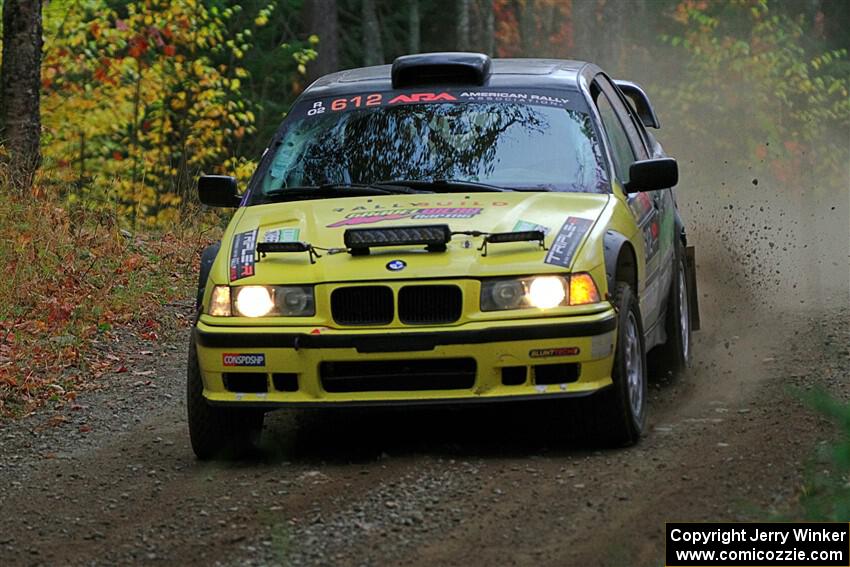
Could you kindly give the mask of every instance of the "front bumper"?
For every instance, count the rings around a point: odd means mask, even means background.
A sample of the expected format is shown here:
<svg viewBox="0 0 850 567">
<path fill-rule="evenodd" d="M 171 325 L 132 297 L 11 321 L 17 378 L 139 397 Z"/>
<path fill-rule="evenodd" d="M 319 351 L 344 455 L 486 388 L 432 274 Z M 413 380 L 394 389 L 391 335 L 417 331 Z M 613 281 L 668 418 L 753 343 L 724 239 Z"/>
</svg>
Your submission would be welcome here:
<svg viewBox="0 0 850 567">
<path fill-rule="evenodd" d="M 210 403 L 272 407 L 295 406 L 366 405 L 501 401 L 528 398 L 587 395 L 610 385 L 617 320 L 612 309 L 589 315 L 530 320 L 470 323 L 457 327 L 434 327 L 418 331 L 392 329 L 374 330 L 347 330 L 303 328 L 213 326 L 199 321 L 193 332 L 204 386 L 204 395 Z M 359 378 L 359 373 L 341 377 L 334 369 L 335 386 L 331 387 L 329 368 L 386 368 L 398 367 L 398 376 L 383 377 L 377 387 L 374 381 L 347 391 Z M 459 361 L 469 376 L 469 383 L 447 385 L 441 375 L 431 384 L 425 369 L 440 364 L 445 375 L 447 361 Z"/>
</svg>

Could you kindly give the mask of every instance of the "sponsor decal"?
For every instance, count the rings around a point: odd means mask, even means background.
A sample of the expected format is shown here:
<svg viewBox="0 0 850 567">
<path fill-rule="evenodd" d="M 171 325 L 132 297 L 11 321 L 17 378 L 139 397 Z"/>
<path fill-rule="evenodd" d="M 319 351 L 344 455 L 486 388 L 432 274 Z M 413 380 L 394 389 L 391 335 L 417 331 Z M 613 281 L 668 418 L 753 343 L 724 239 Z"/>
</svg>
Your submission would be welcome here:
<svg viewBox="0 0 850 567">
<path fill-rule="evenodd" d="M 580 349 L 577 347 L 556 347 L 558 348 L 534 349 L 529 351 L 529 357 L 534 358 L 560 357 L 563 356 L 574 356 L 580 354 Z"/>
<path fill-rule="evenodd" d="M 332 228 L 355 225 L 372 224 L 379 222 L 404 219 L 466 219 L 473 218 L 484 210 L 478 207 L 474 208 L 464 207 L 433 207 L 431 208 L 401 209 L 389 209 L 366 212 L 353 212 L 346 215 L 344 219 L 328 225 L 327 228 Z"/>
<path fill-rule="evenodd" d="M 483 90 L 479 91 L 465 90 L 447 90 L 449 91 L 400 93 L 394 91 L 384 92 L 365 92 L 337 98 L 329 97 L 306 101 L 295 110 L 299 113 L 303 112 L 308 118 L 331 113 L 336 113 L 374 107 L 423 103 L 466 102 L 493 103 L 511 103 L 538 106 L 558 107 L 587 112 L 582 97 L 566 98 L 556 91 L 552 91 L 548 94 L 543 92 L 533 92 L 524 90 L 510 91 Z"/>
<path fill-rule="evenodd" d="M 647 225 L 644 226 L 642 231 L 644 240 L 647 259 L 651 258 L 659 251 L 659 225 L 657 215 L 654 215 Z"/>
<path fill-rule="evenodd" d="M 275 228 L 266 230 L 264 234 L 263 242 L 295 242 L 299 241 L 300 232 L 300 228 Z"/>
<path fill-rule="evenodd" d="M 457 101 L 457 98 L 446 92 L 440 93 L 421 93 L 401 94 L 389 100 L 388 104 L 410 103 L 427 102 L 452 101 Z"/>
<path fill-rule="evenodd" d="M 568 268 L 572 262 L 574 256 L 582 239 L 594 222 L 588 219 L 573 217 L 568 217 L 562 226 L 555 238 L 544 261 L 548 264 L 556 265 Z"/>
<path fill-rule="evenodd" d="M 261 367 L 265 366 L 265 354 L 243 353 L 222 353 L 222 364 L 226 367 Z"/>
<path fill-rule="evenodd" d="M 407 264 L 402 260 L 393 260 L 386 264 L 386 268 L 390 271 L 394 271 L 395 272 L 403 270 Z"/>
<path fill-rule="evenodd" d="M 570 99 L 566 98 L 533 93 L 519 92 L 503 92 L 481 91 L 467 91 L 458 95 L 463 99 L 474 101 L 495 102 L 525 102 L 535 104 L 551 106 L 564 106 L 570 103 Z"/>
<path fill-rule="evenodd" d="M 230 268 L 230 281 L 234 281 L 243 278 L 249 277 L 255 275 L 255 251 L 257 239 L 257 228 L 252 231 L 241 233 L 235 235 L 232 242 Z"/>
<path fill-rule="evenodd" d="M 548 234 L 550 230 L 548 227 L 537 224 L 527 221 L 522 220 L 518 220 L 514 226 L 512 232 L 539 231 L 543 232 L 544 236 Z"/>
</svg>

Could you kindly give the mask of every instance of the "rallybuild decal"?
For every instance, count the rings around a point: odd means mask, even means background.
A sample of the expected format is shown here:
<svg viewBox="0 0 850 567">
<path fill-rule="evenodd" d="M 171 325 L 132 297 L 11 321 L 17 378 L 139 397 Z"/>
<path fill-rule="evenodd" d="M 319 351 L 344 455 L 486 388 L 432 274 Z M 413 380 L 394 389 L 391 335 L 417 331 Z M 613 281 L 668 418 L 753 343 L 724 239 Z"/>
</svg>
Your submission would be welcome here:
<svg viewBox="0 0 850 567">
<path fill-rule="evenodd" d="M 257 229 L 247 232 L 235 234 L 232 242 L 230 266 L 230 281 L 234 281 L 243 278 L 249 277 L 255 275 L 255 253 L 257 237 Z"/>
<path fill-rule="evenodd" d="M 545 259 L 545 263 L 560 266 L 567 268 L 571 265 L 574 256 L 582 239 L 593 224 L 593 220 L 575 217 L 568 217 L 562 226 L 559 232 L 556 236 Z"/>
<path fill-rule="evenodd" d="M 327 228 L 333 228 L 347 226 L 369 224 L 380 222 L 404 219 L 467 219 L 475 217 L 482 212 L 483 208 L 455 207 L 432 207 L 430 208 L 394 209 L 379 210 L 364 212 L 353 212 L 346 215 L 344 219 L 328 225 Z"/>
<path fill-rule="evenodd" d="M 222 353 L 222 364 L 226 367 L 261 367 L 265 366 L 265 355 L 261 354 L 247 353 L 248 354 L 238 353 Z"/>
</svg>

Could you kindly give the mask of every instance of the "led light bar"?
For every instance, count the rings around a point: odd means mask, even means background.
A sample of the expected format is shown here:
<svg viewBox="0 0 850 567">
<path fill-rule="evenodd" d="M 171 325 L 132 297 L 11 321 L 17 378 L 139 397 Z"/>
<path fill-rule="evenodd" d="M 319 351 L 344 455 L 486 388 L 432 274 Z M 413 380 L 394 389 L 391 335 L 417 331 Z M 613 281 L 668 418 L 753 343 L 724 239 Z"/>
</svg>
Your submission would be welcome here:
<svg viewBox="0 0 850 567">
<path fill-rule="evenodd" d="M 486 235 L 480 248 L 483 257 L 487 255 L 487 248 L 488 244 L 534 241 L 539 243 L 540 248 L 545 249 L 545 232 L 538 230 L 524 231 L 511 232 L 493 233 Z"/>
<path fill-rule="evenodd" d="M 262 242 L 257 244 L 257 251 L 262 254 L 269 253 L 286 253 L 307 252 L 312 248 L 308 243 L 294 241 L 296 242 Z"/>
<path fill-rule="evenodd" d="M 352 255 L 368 254 L 370 248 L 375 247 L 417 245 L 425 245 L 428 250 L 434 252 L 446 250 L 446 244 L 451 241 L 451 231 L 448 225 L 423 225 L 388 228 L 363 228 L 347 229 L 344 234 L 344 243 Z"/>
<path fill-rule="evenodd" d="M 295 241 L 291 242 L 261 242 L 256 245 L 256 250 L 261 258 L 265 257 L 267 253 L 308 253 L 311 265 L 315 263 L 316 259 L 320 257 L 311 244 L 304 242 Z"/>
<path fill-rule="evenodd" d="M 502 243 L 528 241 L 536 241 L 543 242 L 545 236 L 543 231 L 537 230 L 531 231 L 504 232 L 500 233 L 491 233 L 485 237 L 485 241 L 489 243 Z"/>
</svg>

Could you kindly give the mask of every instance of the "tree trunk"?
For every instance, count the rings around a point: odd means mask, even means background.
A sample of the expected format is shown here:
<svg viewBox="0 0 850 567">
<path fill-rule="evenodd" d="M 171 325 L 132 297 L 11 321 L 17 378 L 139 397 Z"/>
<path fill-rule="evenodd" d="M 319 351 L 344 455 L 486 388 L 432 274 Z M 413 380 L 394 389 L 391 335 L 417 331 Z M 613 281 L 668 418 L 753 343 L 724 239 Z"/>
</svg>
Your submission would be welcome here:
<svg viewBox="0 0 850 567">
<path fill-rule="evenodd" d="M 304 4 L 306 27 L 310 34 L 315 33 L 320 38 L 317 50 L 317 58 L 308 64 L 307 75 L 310 82 L 322 76 L 339 70 L 338 19 L 337 4 L 336 0 L 309 0 Z"/>
<path fill-rule="evenodd" d="M 485 0 L 483 3 L 484 27 L 484 50 L 490 57 L 495 56 L 495 16 L 493 8 L 493 0 Z"/>
<path fill-rule="evenodd" d="M 3 42 L 2 65 L 0 69 L 0 122 L 3 126 L 0 137 L 5 143 L 8 154 L 8 163 L 12 181 L 23 187 L 30 187 L 35 172 L 40 164 L 40 71 L 43 42 L 42 33 L 41 0 L 6 0 L 3 4 Z"/>
<path fill-rule="evenodd" d="M 375 65 L 379 65 L 384 63 L 383 47 L 382 47 L 380 23 L 379 24 L 374 0 L 362 0 L 362 21 L 364 56 L 364 65 L 368 66 Z"/>
<path fill-rule="evenodd" d="M 469 0 L 458 0 L 457 5 L 458 9 L 457 20 L 457 37 L 456 46 L 459 51 L 465 51 L 469 50 L 470 40 L 469 42 L 470 34 L 469 11 L 470 7 Z"/>
<path fill-rule="evenodd" d="M 597 0 L 573 0 L 571 13 L 573 30 L 573 52 L 570 58 L 598 62 L 598 50 L 594 49 L 594 37 L 600 37 L 597 19 L 597 13 L 598 4 Z"/>
<path fill-rule="evenodd" d="M 409 0 L 409 4 L 408 21 L 409 25 L 408 48 L 408 52 L 412 54 L 420 52 L 420 19 L 419 0 Z"/>
<path fill-rule="evenodd" d="M 536 8 L 534 0 L 525 0 L 524 4 L 520 5 L 519 28 L 520 35 L 521 53 L 523 57 L 532 57 L 539 54 L 534 53 L 534 46 L 536 38 L 535 25 L 535 10 Z"/>
</svg>

